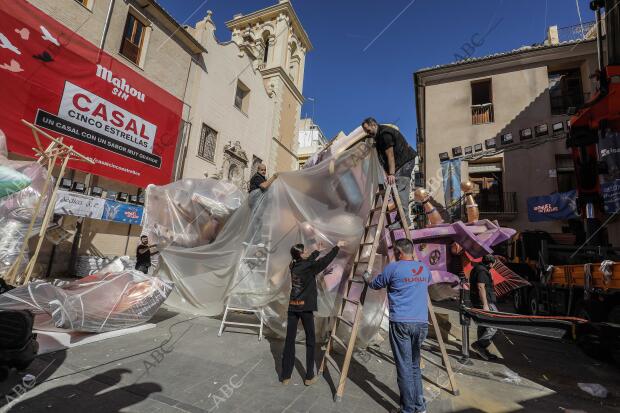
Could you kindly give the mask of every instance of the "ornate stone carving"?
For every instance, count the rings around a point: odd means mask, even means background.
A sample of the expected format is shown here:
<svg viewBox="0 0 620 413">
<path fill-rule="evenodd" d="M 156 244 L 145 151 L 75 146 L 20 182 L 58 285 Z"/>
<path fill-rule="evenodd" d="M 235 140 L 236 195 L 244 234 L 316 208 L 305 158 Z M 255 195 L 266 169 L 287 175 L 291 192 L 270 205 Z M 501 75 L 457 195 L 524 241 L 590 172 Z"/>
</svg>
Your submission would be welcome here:
<svg viewBox="0 0 620 413">
<path fill-rule="evenodd" d="M 247 168 L 248 162 L 248 158 L 239 141 L 229 141 L 224 148 L 224 155 L 222 167 L 216 177 L 218 179 L 223 179 L 231 182 L 244 191 L 247 189 L 248 183 L 245 178 L 245 171 Z"/>
</svg>

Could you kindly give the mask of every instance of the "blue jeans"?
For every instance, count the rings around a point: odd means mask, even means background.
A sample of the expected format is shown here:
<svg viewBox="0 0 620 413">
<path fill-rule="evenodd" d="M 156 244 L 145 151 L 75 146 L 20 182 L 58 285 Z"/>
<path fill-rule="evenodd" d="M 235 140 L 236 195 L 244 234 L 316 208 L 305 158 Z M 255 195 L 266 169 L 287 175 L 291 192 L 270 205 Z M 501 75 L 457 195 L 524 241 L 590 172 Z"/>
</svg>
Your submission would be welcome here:
<svg viewBox="0 0 620 413">
<path fill-rule="evenodd" d="M 416 322 L 411 323 L 403 322 L 394 322 L 390 321 L 390 327 L 389 332 L 390 342 L 396 365 L 397 373 L 397 381 L 400 393 L 400 400 L 401 408 L 403 413 L 413 413 L 422 412 L 426 410 L 425 402 L 423 392 L 422 380 L 420 366 L 420 350 L 428 332 L 428 324 Z"/>
</svg>

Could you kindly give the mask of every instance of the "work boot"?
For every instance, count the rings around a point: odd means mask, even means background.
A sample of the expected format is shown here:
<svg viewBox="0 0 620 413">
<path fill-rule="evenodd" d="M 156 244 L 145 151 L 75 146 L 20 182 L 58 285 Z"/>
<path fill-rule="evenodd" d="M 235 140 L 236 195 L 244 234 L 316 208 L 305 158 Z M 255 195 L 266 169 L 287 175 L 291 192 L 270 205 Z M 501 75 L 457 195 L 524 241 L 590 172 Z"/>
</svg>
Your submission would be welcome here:
<svg viewBox="0 0 620 413">
<path fill-rule="evenodd" d="M 288 385 L 290 382 L 290 378 L 288 379 L 282 379 L 281 381 L 282 385 Z"/>
<path fill-rule="evenodd" d="M 304 381 L 304 385 L 309 386 L 315 384 L 318 380 L 319 376 L 317 375 L 316 375 L 311 379 L 305 379 Z"/>
</svg>

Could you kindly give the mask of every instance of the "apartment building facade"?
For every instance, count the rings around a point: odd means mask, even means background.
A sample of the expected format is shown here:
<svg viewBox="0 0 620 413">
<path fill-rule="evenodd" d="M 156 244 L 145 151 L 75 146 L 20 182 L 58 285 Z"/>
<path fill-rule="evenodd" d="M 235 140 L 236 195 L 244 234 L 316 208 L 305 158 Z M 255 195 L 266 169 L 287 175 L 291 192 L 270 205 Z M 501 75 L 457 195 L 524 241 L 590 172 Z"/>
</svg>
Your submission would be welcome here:
<svg viewBox="0 0 620 413">
<path fill-rule="evenodd" d="M 48 47 L 31 61 L 25 52 L 16 56 L 14 66 L 21 64 L 22 73 L 28 75 L 28 68 L 39 62 L 38 76 L 55 76 L 66 86 L 45 93 L 64 102 L 70 90 L 77 90 L 73 101 L 78 108 L 86 111 L 78 117 L 85 123 L 88 114 L 92 125 L 96 116 L 104 126 L 108 122 L 120 124 L 124 118 L 129 132 L 106 137 L 103 126 L 97 133 L 110 144 L 107 148 L 86 145 L 81 139 L 53 129 L 53 135 L 63 134 L 72 144 L 79 145 L 87 156 L 97 158 L 104 162 L 92 167 L 72 163 L 64 176 L 67 187 L 82 193 L 114 198 L 137 206 L 145 187 L 152 182 L 160 184 L 170 182 L 178 176 L 178 151 L 189 130 L 190 106 L 187 99 L 189 73 L 201 64 L 206 49 L 153 0 L 116 0 L 17 0 L 10 5 L 17 13 L 12 13 L 13 22 L 6 21 L 6 37 L 17 47 L 27 50 L 37 40 Z M 46 242 L 39 261 L 44 272 L 53 250 L 55 255 L 53 274 L 70 273 L 70 256 L 83 255 L 134 255 L 141 227 L 121 222 L 79 218 L 67 215 L 62 219 L 62 226 L 74 236 L 55 247 Z M 127 156 L 128 143 L 119 141 L 133 130 L 143 138 L 150 138 L 145 155 L 157 163 L 146 167 L 142 176 L 126 174 L 139 160 Z M 1 125 L 6 133 L 10 150 L 31 134 L 8 126 L 8 118 Z M 30 95 L 25 86 L 23 100 L 29 100 L 50 112 L 52 107 L 43 95 Z M 19 150 L 8 154 L 15 159 L 29 158 L 29 154 Z M 81 124 L 87 136 L 93 136 L 96 128 Z M 126 155 L 120 155 L 109 148 L 124 148 Z M 103 165 L 109 162 L 116 167 L 115 171 L 106 170 Z M 54 109 L 61 118 L 64 103 Z M 127 123 L 128 118 L 132 122 L 142 122 L 143 130 L 134 123 Z M 26 77 L 26 86 L 29 80 L 37 82 L 37 77 Z M 174 109 L 161 107 L 170 101 Z M 14 30 L 7 26 L 14 24 L 20 26 Z M 165 146 L 165 154 L 156 152 Z M 34 118 L 25 120 L 37 123 Z"/>
<path fill-rule="evenodd" d="M 298 143 L 297 154 L 299 169 L 303 168 L 304 165 L 311 156 L 325 147 L 328 143 L 328 141 L 321 129 L 314 121 L 312 118 L 305 118 L 300 120 L 298 134 Z"/>
<path fill-rule="evenodd" d="M 510 52 L 477 58 L 417 71 L 414 75 L 418 129 L 418 151 L 421 155 L 420 169 L 416 177 L 416 185 L 430 188 L 436 200 L 445 205 L 452 203 L 461 195 L 457 183 L 470 180 L 474 183 L 476 199 L 483 218 L 496 219 L 502 224 L 521 230 L 534 229 L 557 233 L 567 230 L 567 221 L 529 222 L 527 210 L 527 198 L 576 189 L 573 163 L 565 141 L 568 132 L 570 107 L 579 107 L 595 93 L 596 83 L 591 77 L 598 70 L 596 40 L 582 39 L 561 43 L 552 31 L 547 42 L 541 45 L 524 47 Z"/>
</svg>

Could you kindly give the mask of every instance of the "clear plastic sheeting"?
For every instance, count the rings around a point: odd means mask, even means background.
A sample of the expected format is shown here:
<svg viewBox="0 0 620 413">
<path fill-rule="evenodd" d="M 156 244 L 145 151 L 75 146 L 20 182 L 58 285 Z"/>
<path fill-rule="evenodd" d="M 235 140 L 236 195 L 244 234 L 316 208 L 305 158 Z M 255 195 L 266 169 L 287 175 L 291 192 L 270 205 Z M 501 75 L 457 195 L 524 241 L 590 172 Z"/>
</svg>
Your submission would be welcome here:
<svg viewBox="0 0 620 413">
<path fill-rule="evenodd" d="M 51 192 L 51 185 L 49 185 L 47 193 L 43 193 L 47 175 L 47 170 L 38 163 L 29 161 L 12 161 L 0 155 L 0 168 L 8 171 L 12 171 L 28 179 L 30 183 L 18 191 L 0 199 L 0 228 L 2 228 L 2 236 L 0 236 L 0 276 L 6 274 L 17 258 L 25 240 L 26 234 L 38 200 L 43 197 L 39 211 L 31 236 L 38 233 Z M 22 260 L 22 267 L 28 263 L 27 249 Z"/>
<path fill-rule="evenodd" d="M 247 196 L 230 182 L 211 179 L 202 180 L 192 179 L 185 179 L 163 186 L 150 185 L 146 191 L 147 199 L 143 224 L 143 232 L 149 235 L 151 243 L 157 243 L 161 250 L 167 246 L 190 248 L 212 243 L 232 213 L 239 208 Z"/>
<path fill-rule="evenodd" d="M 178 245 L 171 245 L 164 249 L 158 275 L 175 282 L 176 289 L 166 303 L 188 311 L 214 316 L 221 314 L 229 297 L 231 306 L 247 308 L 262 309 L 268 326 L 279 335 L 284 336 L 290 289 L 290 246 L 301 242 L 310 250 L 323 248 L 325 253 L 340 240 L 348 242 L 335 259 L 318 278 L 317 336 L 324 336 L 329 318 L 335 316 L 343 294 L 353 257 L 358 246 L 377 186 L 380 169 L 376 153 L 370 145 L 362 141 L 351 148 L 322 158 L 315 166 L 298 171 L 280 173 L 277 179 L 266 192 L 253 201 L 253 208 L 245 201 L 230 218 L 212 243 L 189 248 Z M 369 291 L 364 308 L 364 316 L 358 342 L 363 346 L 378 332 L 386 303 L 385 291 Z M 155 222 L 148 215 L 153 211 L 151 191 L 147 191 L 146 222 Z M 378 257 L 374 272 L 379 272 L 383 264 L 383 257 Z M 345 308 L 345 316 L 353 317 L 351 309 Z M 362 136 L 359 129 L 354 140 Z"/>
<path fill-rule="evenodd" d="M 146 322 L 154 315 L 173 289 L 172 283 L 133 270 L 124 272 L 95 274 L 73 282 L 60 283 L 56 285 L 41 281 L 34 281 L 25 286 L 18 287 L 0 295 L 0 311 L 9 310 L 30 310 L 35 316 L 35 328 L 41 330 L 53 330 L 58 329 L 83 332 L 105 332 L 132 327 Z"/>
</svg>

